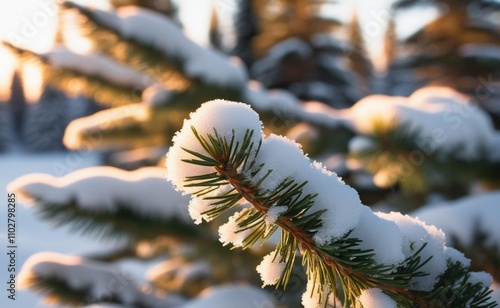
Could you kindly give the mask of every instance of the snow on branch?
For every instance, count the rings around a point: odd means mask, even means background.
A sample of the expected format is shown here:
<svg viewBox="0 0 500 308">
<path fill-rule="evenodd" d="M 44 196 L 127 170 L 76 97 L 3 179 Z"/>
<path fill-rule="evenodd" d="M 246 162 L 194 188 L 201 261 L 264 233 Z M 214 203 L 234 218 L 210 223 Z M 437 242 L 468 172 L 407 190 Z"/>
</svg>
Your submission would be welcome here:
<svg viewBox="0 0 500 308">
<path fill-rule="evenodd" d="M 101 111 L 86 117 L 79 118 L 71 122 L 66 129 L 63 142 L 67 148 L 74 150 L 88 149 L 117 148 L 128 148 L 132 146 L 146 146 L 162 144 L 163 138 L 155 138 L 155 133 L 147 128 L 150 120 L 150 110 L 145 106 L 141 104 L 130 104 L 132 105 L 123 106 Z M 149 133 L 151 135 L 147 138 L 144 137 Z"/>
<path fill-rule="evenodd" d="M 460 152 L 456 154 L 461 158 L 471 160 L 477 159 L 481 155 L 481 151 L 490 149 L 496 132 L 488 115 L 476 105 L 467 97 L 449 88 L 443 87 L 427 87 L 414 92 L 410 97 L 393 97 L 381 95 L 373 95 L 361 100 L 349 110 L 354 127 L 360 134 L 367 135 L 375 134 L 376 122 L 380 121 L 389 125 L 405 125 L 410 130 L 416 131 L 422 146 L 428 146 L 430 151 L 440 151 L 445 152 L 460 147 Z"/>
<path fill-rule="evenodd" d="M 8 190 L 18 193 L 26 203 L 35 203 L 36 210 L 46 219 L 54 221 L 58 225 L 70 224 L 74 229 L 90 232 L 96 232 L 109 236 L 124 236 L 137 239 L 164 236 L 188 237 L 199 235 L 198 229 L 194 229 L 191 223 L 186 220 L 187 213 L 183 210 L 190 200 L 177 192 L 173 188 L 164 178 L 164 170 L 160 168 L 150 167 L 130 172 L 110 167 L 94 167 L 76 171 L 60 178 L 45 174 L 31 174 L 18 178 L 8 185 Z"/>
<path fill-rule="evenodd" d="M 500 47 L 494 45 L 488 44 L 464 44 L 459 50 L 459 54 L 464 57 L 471 58 L 483 59 L 495 61 L 500 61 Z"/>
<path fill-rule="evenodd" d="M 218 286 L 209 288 L 203 291 L 199 297 L 189 302 L 181 308 L 205 308 L 209 307 L 226 308 L 232 308 L 236 307 L 243 308 L 268 307 L 272 308 L 275 307 L 273 299 L 271 295 L 264 291 L 252 286 L 236 285 L 231 285 L 227 286 Z"/>
<path fill-rule="evenodd" d="M 23 59 L 34 59 L 40 63 L 43 69 L 45 79 L 52 85 L 70 94 L 84 94 L 103 104 L 115 106 L 123 105 L 133 102 L 139 102 L 141 99 L 141 93 L 148 87 L 154 84 L 154 80 L 150 77 L 143 73 L 128 67 L 124 66 L 105 56 L 97 54 L 77 54 L 61 46 L 55 48 L 50 51 L 43 53 L 36 53 L 18 48 L 5 42 L 3 44 L 7 46 Z"/>
<path fill-rule="evenodd" d="M 399 182 L 404 188 L 416 190 L 425 190 L 427 184 L 444 179 L 451 181 L 461 178 L 459 174 L 451 175 L 447 173 L 466 168 L 470 171 L 468 177 L 476 179 L 487 179 L 492 170 L 489 164 L 498 164 L 500 132 L 496 131 L 490 117 L 467 97 L 450 88 L 442 87 L 427 87 L 414 92 L 410 97 L 395 97 L 380 95 L 374 95 L 364 98 L 346 112 L 346 117 L 351 120 L 352 127 L 359 135 L 350 140 L 349 149 L 354 159 L 359 160 L 364 167 L 374 174 L 374 182 L 381 187 L 387 187 Z M 450 168 L 442 168 L 446 163 Z"/>
<path fill-rule="evenodd" d="M 474 245 L 474 235 L 476 231 L 486 235 L 485 244 L 492 248 L 496 248 L 500 254 L 500 226 L 498 222 L 500 215 L 500 191 L 490 192 L 466 197 L 453 201 L 445 202 L 424 206 L 417 211 L 412 213 L 412 216 L 418 217 L 422 220 L 438 227 L 446 234 L 449 244 L 453 244 L 453 238 L 462 244 L 470 247 Z"/>
<path fill-rule="evenodd" d="M 81 12 L 88 16 L 101 26 L 108 28 L 124 39 L 133 41 L 161 53 L 170 61 L 179 62 L 178 68 L 188 77 L 201 80 L 205 83 L 222 86 L 230 85 L 240 87 L 246 82 L 246 74 L 242 67 L 232 62 L 225 56 L 214 50 L 197 45 L 185 36 L 175 23 L 163 15 L 156 12 L 131 6 L 120 8 L 115 11 L 108 11 L 86 7 L 70 2 L 65 2 L 66 6 L 77 8 Z"/>
<path fill-rule="evenodd" d="M 247 104 L 216 100 L 204 104 L 184 122 L 184 126 L 176 135 L 167 156 L 167 176 L 178 189 L 210 204 L 204 213 L 211 218 L 237 206 L 244 200 L 252 205 L 231 216 L 228 222 L 219 228 L 220 240 L 226 244 L 232 243 L 234 247 L 248 248 L 268 237 L 280 227 L 283 233 L 274 254 L 266 257 L 258 269 L 265 283 L 286 286 L 297 251 L 301 252 L 308 276 L 308 290 L 303 299 L 307 303 L 312 295 L 320 303 L 331 293 L 340 298 L 339 288 L 343 288 L 345 306 L 357 306 L 363 290 L 378 288 L 398 304 L 409 303 L 419 306 L 448 304 L 475 303 L 483 303 L 485 308 L 494 306 L 488 299 L 490 279 L 468 280 L 468 268 L 462 263 L 453 263 L 447 255 L 444 234 L 438 229 L 410 216 L 394 213 L 387 214 L 375 213 L 361 203 L 356 191 L 319 163 L 311 161 L 294 141 L 275 135 L 264 137 L 259 117 Z"/>
<path fill-rule="evenodd" d="M 75 53 L 63 47 L 58 47 L 51 51 L 40 55 L 42 59 L 46 61 L 51 65 L 57 68 L 73 70 L 82 74 L 99 77 L 109 82 L 120 86 L 143 90 L 147 87 L 152 85 L 154 82 L 150 77 L 140 72 L 124 66 L 114 61 L 110 58 L 97 54 L 84 55 Z"/>
<path fill-rule="evenodd" d="M 109 264 L 88 261 L 79 257 L 45 252 L 33 255 L 25 262 L 19 275 L 20 288 L 30 288 L 44 295 L 47 301 L 63 305 L 85 305 L 97 303 L 108 303 L 119 304 L 129 307 L 178 307 L 187 301 L 178 295 L 169 294 L 165 297 L 161 298 L 153 294 L 145 293 L 128 275 L 117 269 L 110 268 Z"/>
</svg>

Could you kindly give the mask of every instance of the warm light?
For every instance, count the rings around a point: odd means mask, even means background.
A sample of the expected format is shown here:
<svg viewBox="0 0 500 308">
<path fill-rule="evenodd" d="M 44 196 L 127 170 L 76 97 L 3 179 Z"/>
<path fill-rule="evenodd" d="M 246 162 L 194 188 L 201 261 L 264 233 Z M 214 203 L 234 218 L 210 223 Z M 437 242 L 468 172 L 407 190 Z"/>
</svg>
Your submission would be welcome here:
<svg viewBox="0 0 500 308">
<path fill-rule="evenodd" d="M 93 49 L 93 45 L 90 39 L 86 38 L 83 33 L 78 21 L 79 14 L 74 11 L 70 11 L 65 13 L 63 17 L 64 30 L 63 31 L 63 39 L 65 44 L 68 49 L 76 53 L 85 54 L 91 53 Z"/>
<path fill-rule="evenodd" d="M 12 77 L 16 64 L 16 60 L 14 56 L 7 50 L 0 45 L 0 101 L 5 101 L 9 99 L 11 94 L 11 85 Z"/>
<path fill-rule="evenodd" d="M 42 71 L 40 65 L 34 62 L 26 62 L 22 64 L 21 73 L 22 71 L 22 80 L 25 98 L 28 103 L 36 103 L 40 97 L 42 93 L 43 89 L 43 78 Z"/>
</svg>

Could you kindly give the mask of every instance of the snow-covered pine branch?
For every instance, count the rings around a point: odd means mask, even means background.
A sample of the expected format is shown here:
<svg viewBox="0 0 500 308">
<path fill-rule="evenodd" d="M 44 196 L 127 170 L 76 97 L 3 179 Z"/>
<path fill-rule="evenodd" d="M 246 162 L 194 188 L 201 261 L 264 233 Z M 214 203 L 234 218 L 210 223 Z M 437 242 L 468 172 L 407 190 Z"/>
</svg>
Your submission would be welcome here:
<svg viewBox="0 0 500 308">
<path fill-rule="evenodd" d="M 79 118 L 71 122 L 66 129 L 63 141 L 66 147 L 73 150 L 94 149 L 127 149 L 135 147 L 154 146 L 162 146 L 168 143 L 168 132 L 176 127 L 174 119 L 178 119 L 178 114 L 173 111 L 167 112 L 153 112 L 146 106 L 142 104 L 132 104 L 125 106 L 117 107 L 110 109 L 100 111 L 90 116 Z"/>
<path fill-rule="evenodd" d="M 151 293 L 146 293 L 125 273 L 116 268 L 110 268 L 109 264 L 89 261 L 79 257 L 45 252 L 33 255 L 25 262 L 19 275 L 20 287 L 32 289 L 44 295 L 45 299 L 54 304 L 67 305 L 86 305 L 99 303 L 120 304 L 129 307 L 178 307 L 187 302 L 185 298 L 175 294 L 168 294 L 161 298 Z"/>
<path fill-rule="evenodd" d="M 398 183 L 409 189 L 422 191 L 426 186 L 438 182 L 459 180 L 469 182 L 475 179 L 487 179 L 492 177 L 492 165 L 500 166 L 500 133 L 495 129 L 489 116 L 467 97 L 447 87 L 427 87 L 414 92 L 410 97 L 397 97 L 374 95 L 364 98 L 346 112 L 354 130 L 359 134 L 350 141 L 350 154 L 373 174 L 375 183 L 381 187 L 388 187 Z M 459 174 L 445 174 L 457 170 Z M 446 164 L 451 168 L 443 168 Z"/>
<path fill-rule="evenodd" d="M 261 123 L 257 114 L 248 105 L 220 100 L 205 103 L 187 120 L 175 137 L 167 156 L 168 177 L 179 190 L 192 195 L 192 203 L 206 203 L 208 209 L 202 213 L 211 219 L 245 201 L 253 206 L 235 213 L 219 230 L 221 242 L 238 247 L 249 248 L 281 227 L 282 235 L 273 255 L 265 258 L 259 269 L 265 284 L 287 285 L 293 262 L 299 249 L 307 272 L 309 284 L 302 301 L 308 307 L 324 303 L 330 294 L 342 299 L 345 307 L 359 306 L 368 299 L 391 304 L 425 306 L 460 305 L 465 302 L 482 307 L 494 307 L 494 303 L 487 301 L 492 277 L 483 273 L 470 273 L 466 265 L 450 257 L 443 232 L 417 219 L 394 212 L 389 214 L 375 213 L 361 203 L 356 191 L 343 183 L 341 179 L 304 155 L 298 144 L 286 138 L 274 135 L 263 137 Z M 372 288 L 380 289 L 386 296 L 379 296 L 380 292 L 363 292 Z"/>
<path fill-rule="evenodd" d="M 500 254 L 500 226 L 498 223 L 498 217 L 500 217 L 500 191 L 493 191 L 477 195 L 473 195 L 452 201 L 435 203 L 423 206 L 422 208 L 412 213 L 412 215 L 428 223 L 436 226 L 442 230 L 447 236 L 447 244 L 454 245 L 453 241 L 458 241 L 464 245 L 469 246 L 474 245 L 473 240 L 474 232 L 477 231 L 489 236 L 485 239 L 488 246 L 497 249 Z"/>
<path fill-rule="evenodd" d="M 45 53 L 36 53 L 26 50 L 24 50 L 4 42 L 3 44 L 8 47 L 25 60 L 33 59 L 39 63 L 43 70 L 44 79 L 50 84 L 66 93 L 74 95 L 79 94 L 83 94 L 107 106 L 119 106 L 133 103 L 137 103 L 141 101 L 141 93 L 148 87 L 154 84 L 154 80 L 140 71 L 124 66 L 105 56 L 97 54 L 90 54 L 88 55 L 75 53 L 62 46 L 57 47 Z"/>
<path fill-rule="evenodd" d="M 498 223 L 498 217 L 500 217 L 500 191 L 492 191 L 476 195 L 468 196 L 454 201 L 442 202 L 425 205 L 418 210 L 412 213 L 412 215 L 430 224 L 437 226 L 446 234 L 447 244 L 464 252 L 467 257 L 471 258 L 472 268 L 484 268 L 492 275 L 497 285 L 496 290 L 497 300 L 500 300 L 500 290 L 498 284 L 500 281 L 500 227 Z"/>
<path fill-rule="evenodd" d="M 226 88 L 238 89 L 242 87 L 246 81 L 246 74 L 241 65 L 236 64 L 217 51 L 201 47 L 186 37 L 175 23 L 165 16 L 153 11 L 132 6 L 124 7 L 111 11 L 96 9 L 84 6 L 71 2 L 64 2 L 64 6 L 75 9 L 89 19 L 85 23 L 89 22 L 96 26 L 96 30 L 88 37 L 97 43 L 102 52 L 107 53 L 118 60 L 145 70 L 160 81 L 172 85 L 175 81 L 172 74 L 168 72 L 173 70 L 191 82 L 207 85 L 221 89 Z M 120 55 L 115 49 L 116 45 L 125 43 L 128 50 Z M 106 35 L 99 33 L 104 31 Z"/>
<path fill-rule="evenodd" d="M 194 228 L 193 224 L 187 219 L 187 213 L 184 208 L 190 200 L 174 190 L 172 186 L 164 179 L 164 169 L 151 167 L 129 172 L 110 167 L 94 167 L 76 171 L 60 178 L 45 174 L 30 174 L 19 178 L 8 184 L 8 190 L 20 195 L 24 203 L 35 203 L 35 208 L 42 218 L 53 222 L 57 225 L 68 225 L 75 230 L 85 233 L 95 233 L 108 237 L 122 237 L 132 240 L 153 239 L 157 237 L 196 238 L 203 232 L 198 228 Z"/>
<path fill-rule="evenodd" d="M 162 308 L 175 307 L 190 308 L 205 307 L 232 308 L 237 301 L 240 308 L 253 308 L 259 305 L 263 307 L 275 307 L 273 298 L 268 292 L 246 285 L 234 285 L 214 286 L 207 288 L 192 298 L 183 297 L 176 292 L 171 292 L 156 294 L 137 284 L 128 274 L 117 268 L 111 268 L 109 264 L 86 260 L 80 257 L 45 252 L 33 255 L 26 261 L 19 275 L 20 286 L 22 289 L 29 288 L 43 295 L 45 300 L 53 304 L 74 306 L 93 305 L 97 307 L 140 307 Z M 206 266 L 201 265 L 185 271 L 186 276 L 191 275 L 190 279 L 206 270 Z"/>
</svg>

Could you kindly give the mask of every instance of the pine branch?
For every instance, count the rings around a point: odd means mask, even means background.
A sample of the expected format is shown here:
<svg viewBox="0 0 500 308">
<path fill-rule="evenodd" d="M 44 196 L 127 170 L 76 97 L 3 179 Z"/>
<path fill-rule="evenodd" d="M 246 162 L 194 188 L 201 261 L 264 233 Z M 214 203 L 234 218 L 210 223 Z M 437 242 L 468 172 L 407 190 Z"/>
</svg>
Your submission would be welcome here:
<svg viewBox="0 0 500 308">
<path fill-rule="evenodd" d="M 171 97 L 161 105 L 165 107 L 178 106 L 198 106 L 205 99 L 214 99 L 223 95 L 230 99 L 240 99 L 242 87 L 246 80 L 240 69 L 232 65 L 228 59 L 214 51 L 202 48 L 191 41 L 167 18 L 146 10 L 139 10 L 131 14 L 130 10 L 119 10 L 115 12 L 109 12 L 93 9 L 70 2 L 63 2 L 64 7 L 77 10 L 80 15 L 87 17 L 80 23 L 83 30 L 101 51 L 119 62 L 144 72 L 153 77 L 165 86 L 168 90 L 177 92 L 179 95 Z M 147 36 L 138 32 L 128 30 L 121 26 L 129 22 L 133 23 L 135 18 L 148 23 L 152 27 L 162 27 L 168 35 L 163 34 L 152 39 L 158 29 L 150 29 Z M 203 58 L 212 65 L 217 65 L 221 72 L 219 76 L 223 75 L 222 70 L 227 76 L 224 82 L 217 80 L 214 74 L 210 72 L 209 63 L 200 63 Z M 115 18 L 120 22 L 114 22 Z"/>
<path fill-rule="evenodd" d="M 40 65 L 42 69 L 44 78 L 49 84 L 63 91 L 72 95 L 82 94 L 95 100 L 102 104 L 112 107 L 126 105 L 142 101 L 142 93 L 152 82 L 147 76 L 128 68 L 122 66 L 110 59 L 99 55 L 82 55 L 76 54 L 62 48 L 56 49 L 49 52 L 40 54 L 19 48 L 3 41 L 3 45 L 7 47 L 15 53 L 23 62 L 28 61 L 33 61 Z"/>
<path fill-rule="evenodd" d="M 166 219 L 158 217 L 142 217 L 131 211 L 127 205 L 121 205 L 117 204 L 115 212 L 111 213 L 100 213 L 95 211 L 82 209 L 75 201 L 65 204 L 51 204 L 40 202 L 43 200 L 37 200 L 37 213 L 42 219 L 50 222 L 56 226 L 59 227 L 68 225 L 72 231 L 109 240 L 122 239 L 135 242 L 142 240 L 151 240 L 160 237 L 170 237 L 180 239 L 198 239 L 203 233 L 199 229 L 189 224 L 183 219 L 176 218 Z"/>
<path fill-rule="evenodd" d="M 65 132 L 64 143 L 67 148 L 75 150 L 90 149 L 126 149 L 150 146 L 164 146 L 169 144 L 169 140 L 181 124 L 183 118 L 187 112 L 186 110 L 159 110 L 152 112 L 148 107 L 141 104 L 131 104 L 133 105 L 124 106 L 98 112 L 92 115 L 74 120 L 70 123 Z"/>
<path fill-rule="evenodd" d="M 56 304 L 64 306 L 80 306 L 101 303 L 108 303 L 119 304 L 129 307 L 145 308 L 150 307 L 176 307 L 185 301 L 181 296 L 170 294 L 163 298 L 143 292 L 127 274 L 111 268 L 106 264 L 87 261 L 77 257 L 73 257 L 52 253 L 39 253 L 29 258 L 24 265 L 19 276 L 21 288 L 29 288 L 38 293 L 43 294 L 45 300 L 52 304 Z"/>
<path fill-rule="evenodd" d="M 390 272 L 391 267 L 374 266 L 373 255 L 371 251 L 361 250 L 356 247 L 361 240 L 345 237 L 327 246 L 319 246 L 313 241 L 314 230 L 322 224 L 320 217 L 323 212 L 308 213 L 312 205 L 314 196 L 310 195 L 303 196 L 301 189 L 306 183 L 299 184 L 291 180 L 286 180 L 271 194 L 265 194 L 259 190 L 258 185 L 254 185 L 237 169 L 241 167 L 246 170 L 242 163 L 253 160 L 248 155 L 253 145 L 249 142 L 253 133 L 248 130 L 240 148 L 236 145 L 233 149 L 234 135 L 231 142 L 220 137 L 216 130 L 213 135 L 209 134 L 205 137 L 200 136 L 193 126 L 193 132 L 198 140 L 211 155 L 202 161 L 196 160 L 185 161 L 192 164 L 211 165 L 216 171 L 209 180 L 197 181 L 199 177 L 186 179 L 188 187 L 203 187 L 228 183 L 239 193 L 234 195 L 227 194 L 220 197 L 230 197 L 231 202 L 227 202 L 222 206 L 216 202 L 212 204 L 217 206 L 217 212 L 229 209 L 237 205 L 236 201 L 244 197 L 257 211 L 247 215 L 246 219 L 240 221 L 238 225 L 241 229 L 252 228 L 253 234 L 243 241 L 243 249 L 254 246 L 257 240 L 265 237 L 264 218 L 272 206 L 278 204 L 288 204 L 288 210 L 279 217 L 276 223 L 280 228 L 291 235 L 290 242 L 281 244 L 281 256 L 288 256 L 289 264 L 293 263 L 295 256 L 295 251 L 298 247 L 304 256 L 303 264 L 307 265 L 309 277 L 319 275 L 319 285 L 331 285 L 333 290 L 340 290 L 337 286 L 337 278 L 344 289 L 348 286 L 361 284 L 363 289 L 373 287 L 381 287 L 385 290 L 390 290 L 396 293 L 401 291 L 396 288 L 406 286 L 411 278 L 425 273 L 417 271 L 423 264 L 419 262 L 418 252 L 412 257 L 407 259 L 404 263 L 409 264 L 418 263 L 413 270 L 406 269 L 397 274 L 385 275 L 380 273 Z M 356 293 L 352 294 L 346 293 L 346 307 L 355 303 L 355 298 L 360 294 Z M 285 287 L 288 282 L 282 275 L 282 280 L 276 285 Z M 196 195 L 200 197 L 206 194 L 206 188 L 202 188 Z M 340 297 L 340 293 L 336 293 L 336 297 Z M 350 259 L 357 259 L 351 263 Z M 316 272 L 320 268 L 320 275 Z M 194 153 L 186 149 L 190 154 Z"/>
<path fill-rule="evenodd" d="M 258 164 L 262 149 L 262 140 L 256 131 L 248 127 L 255 116 L 237 104 L 226 102 L 210 102 L 201 107 L 184 126 L 177 136 L 167 158 L 167 168 L 184 163 L 185 169 L 177 169 L 179 174 L 172 174 L 169 168 L 170 179 L 181 189 L 211 203 L 211 209 L 205 212 L 210 217 L 215 217 L 239 204 L 242 199 L 251 204 L 252 208 L 242 210 L 231 217 L 228 222 L 219 229 L 222 241 L 244 249 L 254 246 L 260 240 L 266 238 L 279 227 L 283 230 L 281 240 L 276 249 L 275 261 L 284 265 L 278 280 L 273 282 L 278 286 L 287 286 L 291 268 L 299 249 L 307 270 L 308 280 L 312 281 L 311 294 L 318 296 L 320 303 L 323 291 L 332 292 L 339 299 L 343 290 L 344 307 L 358 306 L 357 298 L 364 289 L 379 288 L 399 304 L 406 306 L 430 307 L 436 303 L 444 306 L 449 302 L 454 303 L 451 293 L 461 292 L 480 307 L 494 307 L 494 303 L 489 302 L 489 292 L 486 283 L 469 281 L 468 270 L 463 264 L 449 266 L 431 291 L 422 291 L 415 284 L 415 279 L 429 275 L 424 269 L 434 256 L 430 255 L 423 257 L 422 253 L 433 238 L 416 247 L 415 242 L 408 242 L 410 252 L 402 261 L 395 264 L 377 259 L 377 247 L 366 249 L 364 237 L 359 238 L 351 235 L 354 231 L 361 236 L 370 237 L 355 228 L 341 236 L 324 241 L 319 232 L 332 232 L 327 226 L 332 223 L 324 218 L 332 208 L 320 208 L 315 202 L 324 192 L 310 193 L 309 181 L 297 181 L 292 177 L 275 174 L 274 165 L 266 166 L 271 157 Z M 221 111 L 221 118 L 212 120 L 213 129 L 205 122 L 202 131 L 197 131 L 198 119 L 205 119 L 204 112 L 213 113 L 212 109 Z M 444 283 L 458 286 L 453 292 L 438 292 Z M 274 188 L 268 189 L 267 183 L 276 181 L 281 176 L 282 180 Z M 229 184 L 232 189 L 222 193 L 215 190 Z M 222 111 L 225 107 L 233 109 L 232 118 Z M 236 124 L 239 117 L 244 118 L 247 124 L 243 126 Z M 315 170 L 310 176 L 319 176 L 325 171 Z M 283 207 L 278 214 L 274 214 L 276 207 Z M 237 126 L 228 131 L 232 122 Z M 196 166 L 190 175 L 190 165 Z M 296 153 L 286 153 L 293 157 Z M 432 248 L 437 244 L 431 243 Z"/>
<path fill-rule="evenodd" d="M 182 204 L 187 204 L 188 200 L 173 189 L 163 178 L 162 168 L 143 168 L 139 170 L 130 172 L 108 167 L 95 167 L 78 170 L 63 177 L 57 178 L 47 175 L 32 174 L 21 177 L 10 183 L 8 189 L 19 194 L 24 203 L 35 203 L 35 209 L 42 219 L 52 222 L 56 226 L 68 225 L 71 230 L 111 239 L 119 238 L 134 242 L 164 237 L 188 240 L 205 238 L 207 234 L 188 221 L 181 209 Z"/>
<path fill-rule="evenodd" d="M 359 160 L 370 173 L 374 174 L 377 184 L 386 187 L 398 184 L 405 190 L 411 192 L 420 192 L 427 191 L 432 187 L 440 186 L 447 187 L 457 184 L 463 185 L 478 180 L 496 181 L 500 176 L 500 163 L 491 161 L 487 148 L 479 149 L 479 155 L 473 159 L 465 159 L 461 156 L 463 146 L 458 145 L 444 149 L 438 148 L 432 149 L 426 148 L 427 144 L 421 142 L 422 138 L 420 130 L 413 128 L 406 124 L 386 123 L 382 121 L 373 121 L 374 130 L 372 134 L 361 137 L 368 142 L 370 146 L 357 152 L 351 153 L 351 157 Z"/>
</svg>

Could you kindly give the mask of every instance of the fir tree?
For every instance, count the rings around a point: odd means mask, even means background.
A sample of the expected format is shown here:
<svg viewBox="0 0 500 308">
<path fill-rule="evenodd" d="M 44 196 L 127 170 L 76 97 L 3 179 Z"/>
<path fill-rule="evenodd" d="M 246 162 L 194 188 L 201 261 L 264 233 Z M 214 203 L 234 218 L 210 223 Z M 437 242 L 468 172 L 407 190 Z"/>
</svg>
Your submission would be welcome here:
<svg viewBox="0 0 500 308">
<path fill-rule="evenodd" d="M 23 140 L 27 148 L 32 151 L 38 151 L 59 150 L 64 149 L 62 142 L 65 129 L 68 123 L 67 121 L 68 99 L 64 94 L 52 88 L 47 87 L 37 103 L 30 105 L 26 112 L 26 116 L 23 129 Z"/>
<path fill-rule="evenodd" d="M 22 136 L 21 132 L 24 125 L 24 114 L 27 107 L 26 101 L 25 99 L 21 81 L 20 76 L 18 71 L 16 71 L 13 76 L 11 88 L 11 95 L 9 101 L 10 111 L 12 115 L 13 124 L 15 133 L 20 137 Z"/>
<path fill-rule="evenodd" d="M 0 101 L 0 152 L 6 151 L 12 142 L 14 137 L 14 133 L 12 125 L 12 120 L 11 122 L 12 117 L 9 111 L 9 106 L 5 103 Z"/>
<path fill-rule="evenodd" d="M 356 13 L 353 13 L 353 15 L 347 27 L 348 27 L 349 42 L 352 48 L 351 52 L 348 53 L 348 66 L 352 72 L 355 72 L 361 84 L 360 86 L 364 95 L 367 95 L 370 91 L 373 74 L 373 68 L 366 51 L 363 35 L 360 26 L 358 17 Z"/>
</svg>

